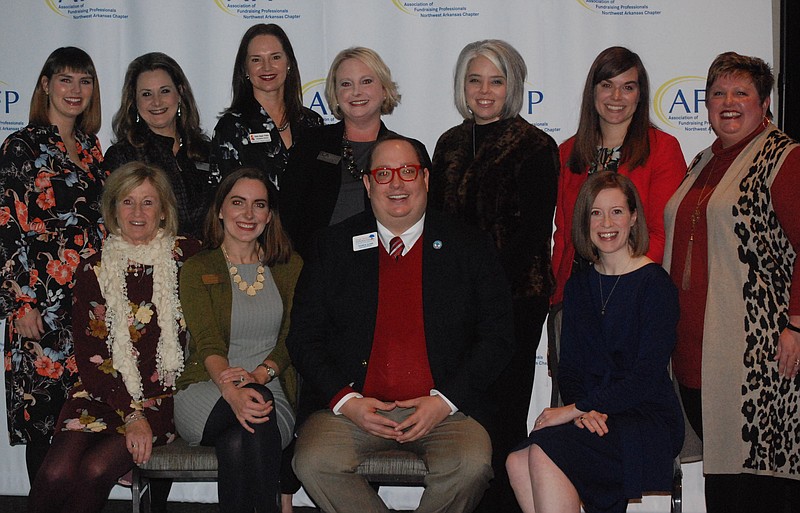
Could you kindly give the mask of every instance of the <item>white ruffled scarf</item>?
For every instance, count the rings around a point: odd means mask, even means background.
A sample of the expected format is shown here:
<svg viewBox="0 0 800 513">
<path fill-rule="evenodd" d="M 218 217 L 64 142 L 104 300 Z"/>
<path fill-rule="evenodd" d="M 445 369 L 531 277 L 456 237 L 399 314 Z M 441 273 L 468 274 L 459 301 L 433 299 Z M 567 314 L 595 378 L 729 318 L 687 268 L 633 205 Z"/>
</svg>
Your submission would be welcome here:
<svg viewBox="0 0 800 513">
<path fill-rule="evenodd" d="M 131 262 L 153 267 L 153 294 L 152 301 L 155 306 L 160 333 L 156 356 L 156 368 L 160 384 L 165 387 L 174 387 L 177 378 L 184 369 L 184 354 L 178 338 L 179 327 L 183 318 L 178 295 L 178 267 L 173 254 L 176 237 L 167 235 L 160 229 L 154 239 L 147 244 L 136 245 L 126 242 L 120 236 L 112 235 L 105 241 L 102 252 L 100 269 L 97 275 L 101 292 L 106 301 L 106 323 L 108 327 L 107 345 L 112 359 L 114 369 L 120 372 L 128 392 L 136 403 L 144 400 L 141 374 L 138 367 L 139 352 L 132 343 L 129 327 L 133 325 L 134 317 L 128 296 L 126 277 Z"/>
</svg>

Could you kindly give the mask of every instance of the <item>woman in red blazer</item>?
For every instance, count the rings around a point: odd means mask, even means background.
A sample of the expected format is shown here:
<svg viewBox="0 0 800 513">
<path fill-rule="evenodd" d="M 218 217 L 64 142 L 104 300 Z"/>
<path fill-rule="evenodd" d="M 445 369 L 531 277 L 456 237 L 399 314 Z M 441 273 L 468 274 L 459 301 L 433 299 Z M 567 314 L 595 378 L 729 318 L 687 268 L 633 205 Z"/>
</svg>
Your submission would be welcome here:
<svg viewBox="0 0 800 513">
<path fill-rule="evenodd" d="M 650 238 L 650 246 L 647 257 L 661 264 L 664 248 L 663 210 L 666 203 L 678 187 L 686 171 L 686 165 L 678 140 L 653 126 L 649 119 L 649 83 L 646 71 L 638 55 L 624 47 L 610 47 L 599 54 L 590 68 L 584 88 L 578 131 L 559 147 L 561 168 L 555 217 L 554 249 L 552 263 L 556 281 L 556 289 L 551 299 L 552 306 L 561 303 L 565 284 L 575 268 L 588 264 L 581 262 L 574 249 L 571 234 L 573 211 L 580 187 L 594 171 L 613 170 L 628 176 L 636 187 L 641 198 Z"/>
</svg>

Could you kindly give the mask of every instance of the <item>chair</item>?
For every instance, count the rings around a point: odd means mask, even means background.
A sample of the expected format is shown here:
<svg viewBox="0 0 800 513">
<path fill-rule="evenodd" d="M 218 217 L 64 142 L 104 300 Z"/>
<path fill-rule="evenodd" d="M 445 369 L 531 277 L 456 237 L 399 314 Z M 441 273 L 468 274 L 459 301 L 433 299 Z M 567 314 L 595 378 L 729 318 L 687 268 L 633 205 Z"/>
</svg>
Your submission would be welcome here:
<svg viewBox="0 0 800 513">
<path fill-rule="evenodd" d="M 147 463 L 134 467 L 131 480 L 132 508 L 132 513 L 150 513 L 151 502 L 150 497 L 150 479 L 164 478 L 179 481 L 217 481 L 217 460 L 214 447 L 192 446 L 179 437 L 171 443 L 163 446 L 154 447 L 150 459 Z"/>
<path fill-rule="evenodd" d="M 151 504 L 150 495 L 150 479 L 164 478 L 179 481 L 217 481 L 217 460 L 214 447 L 191 446 L 180 437 L 173 442 L 164 446 L 154 447 L 150 460 L 145 464 L 134 467 L 131 480 L 132 506 L 132 513 L 150 513 Z M 380 486 L 423 486 L 428 470 L 423 460 L 413 452 L 402 450 L 389 450 L 373 453 L 359 465 L 356 472 L 366 478 L 376 489 Z"/>
<path fill-rule="evenodd" d="M 556 407 L 563 406 L 557 381 L 558 377 L 558 363 L 560 348 L 560 341 L 562 314 L 561 304 L 551 310 L 547 320 L 547 331 L 548 339 L 547 360 L 549 372 L 552 382 L 551 403 L 551 407 Z M 682 484 L 683 474 L 681 466 L 682 457 L 680 454 L 674 459 L 672 489 L 670 490 L 671 500 L 670 513 L 682 513 Z"/>
<path fill-rule="evenodd" d="M 387 450 L 373 453 L 358 466 L 356 473 L 364 477 L 376 488 L 381 485 L 392 486 L 423 486 L 425 477 L 429 473 L 426 464 L 419 456 L 412 452 L 404 450 Z"/>
</svg>

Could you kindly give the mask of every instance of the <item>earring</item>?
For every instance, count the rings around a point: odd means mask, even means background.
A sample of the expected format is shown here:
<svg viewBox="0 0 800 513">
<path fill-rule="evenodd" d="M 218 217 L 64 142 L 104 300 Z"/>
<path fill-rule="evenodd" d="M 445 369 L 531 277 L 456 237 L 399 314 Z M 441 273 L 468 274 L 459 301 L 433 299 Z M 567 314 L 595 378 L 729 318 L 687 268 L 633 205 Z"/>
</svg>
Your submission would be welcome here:
<svg viewBox="0 0 800 513">
<path fill-rule="evenodd" d="M 180 118 L 181 116 L 181 105 L 179 102 L 177 110 L 177 117 Z"/>
<path fill-rule="evenodd" d="M 137 110 L 136 117 L 136 123 L 139 123 L 140 121 L 140 116 Z"/>
<path fill-rule="evenodd" d="M 250 80 L 250 76 L 249 74 L 245 74 L 245 78 L 248 80 Z"/>
</svg>

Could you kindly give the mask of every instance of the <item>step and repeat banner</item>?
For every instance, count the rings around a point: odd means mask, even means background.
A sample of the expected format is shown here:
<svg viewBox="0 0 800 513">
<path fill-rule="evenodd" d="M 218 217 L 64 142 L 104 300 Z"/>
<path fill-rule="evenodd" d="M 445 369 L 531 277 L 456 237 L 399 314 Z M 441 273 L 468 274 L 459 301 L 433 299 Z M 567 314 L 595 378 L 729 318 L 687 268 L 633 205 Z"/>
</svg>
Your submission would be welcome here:
<svg viewBox="0 0 800 513">
<path fill-rule="evenodd" d="M 234 57 L 242 34 L 255 23 L 277 23 L 287 31 L 300 64 L 305 103 L 331 123 L 334 119 L 322 93 L 329 64 L 339 50 L 356 45 L 374 48 L 388 64 L 403 96 L 399 107 L 383 120 L 391 130 L 422 140 L 431 153 L 440 134 L 462 121 L 453 105 L 453 70 L 457 56 L 466 43 L 485 38 L 503 38 L 518 49 L 527 62 L 528 72 L 522 116 L 561 142 L 574 133 L 578 122 L 580 97 L 589 66 L 600 51 L 611 45 L 625 45 L 641 56 L 650 78 L 652 122 L 680 140 L 687 161 L 714 140 L 707 121 L 704 90 L 706 69 L 717 54 L 731 50 L 773 61 L 772 0 L 355 0 L 0 0 L 0 140 L 27 124 L 30 98 L 40 69 L 52 49 L 68 45 L 82 47 L 92 56 L 98 71 L 104 120 L 99 136 L 104 149 L 112 143 L 111 120 L 119 105 L 123 75 L 130 60 L 146 52 L 161 51 L 175 58 L 185 71 L 198 101 L 203 127 L 210 134 L 220 113 L 229 105 Z M 21 451 L 0 445 L 0 494 L 28 492 Z M 531 410 L 536 412 L 548 402 L 549 386 L 542 354 Z"/>
</svg>

